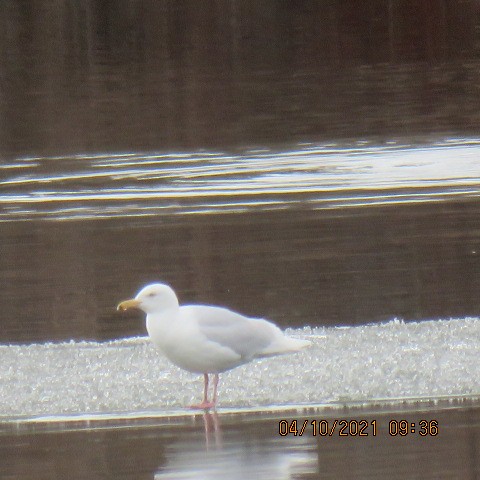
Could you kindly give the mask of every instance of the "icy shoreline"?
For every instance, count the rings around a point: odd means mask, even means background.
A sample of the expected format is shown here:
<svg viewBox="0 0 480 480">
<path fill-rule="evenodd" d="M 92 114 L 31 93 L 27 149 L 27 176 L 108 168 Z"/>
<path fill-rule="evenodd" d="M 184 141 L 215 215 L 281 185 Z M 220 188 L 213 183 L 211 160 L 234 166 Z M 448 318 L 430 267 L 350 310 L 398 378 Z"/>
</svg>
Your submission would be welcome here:
<svg viewBox="0 0 480 480">
<path fill-rule="evenodd" d="M 470 396 L 480 394 L 480 319 L 471 317 L 462 319 L 436 320 L 410 323 L 394 320 L 388 323 L 344 328 L 307 328 L 287 331 L 289 335 L 312 340 L 313 346 L 298 354 L 257 361 L 228 372 L 221 377 L 219 407 L 227 409 L 310 404 L 315 405 L 333 403 L 396 399 Z M 56 415 L 107 414 L 114 412 L 155 412 L 178 410 L 198 399 L 201 394 L 201 378 L 172 366 L 150 343 L 146 336 L 105 342 L 74 342 L 21 345 L 0 345 L 0 418 Z"/>
</svg>

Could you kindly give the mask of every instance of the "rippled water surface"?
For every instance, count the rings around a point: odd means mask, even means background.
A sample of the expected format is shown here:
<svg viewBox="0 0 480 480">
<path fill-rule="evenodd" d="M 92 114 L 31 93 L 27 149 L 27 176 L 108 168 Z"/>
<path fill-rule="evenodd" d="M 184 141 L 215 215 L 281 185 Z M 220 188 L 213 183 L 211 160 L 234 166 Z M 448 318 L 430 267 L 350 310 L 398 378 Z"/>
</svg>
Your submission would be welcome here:
<svg viewBox="0 0 480 480">
<path fill-rule="evenodd" d="M 80 219 L 122 216 L 148 216 L 176 214 L 202 214 L 295 208 L 310 209 L 331 209 L 347 207 L 474 198 L 479 195 L 479 173 L 477 160 L 480 149 L 478 142 L 462 140 L 445 142 L 420 148 L 393 145 L 381 147 L 363 145 L 341 148 L 335 145 L 305 146 L 293 151 L 281 152 L 264 151 L 248 152 L 242 155 L 227 155 L 220 153 L 203 153 L 151 155 L 132 154 L 41 158 L 26 158 L 2 165 L 3 177 L 0 187 L 4 193 L 1 198 L 1 221 L 28 219 Z"/>
<path fill-rule="evenodd" d="M 0 293 L 3 309 L 2 341 L 36 341 L 73 338 L 102 339 L 142 333 L 145 329 L 137 316 L 119 316 L 113 309 L 120 299 L 129 297 L 147 282 L 161 280 L 172 284 L 182 302 L 224 304 L 250 315 L 270 318 L 283 326 L 362 324 L 396 318 L 414 320 L 478 315 L 479 207 L 480 178 L 477 162 L 480 147 L 475 140 L 455 140 L 418 148 L 402 146 L 306 146 L 287 152 L 255 152 L 233 155 L 200 153 L 159 155 L 108 155 L 66 158 L 32 158 L 9 163 L 2 167 L 0 276 L 5 286 Z"/>
</svg>

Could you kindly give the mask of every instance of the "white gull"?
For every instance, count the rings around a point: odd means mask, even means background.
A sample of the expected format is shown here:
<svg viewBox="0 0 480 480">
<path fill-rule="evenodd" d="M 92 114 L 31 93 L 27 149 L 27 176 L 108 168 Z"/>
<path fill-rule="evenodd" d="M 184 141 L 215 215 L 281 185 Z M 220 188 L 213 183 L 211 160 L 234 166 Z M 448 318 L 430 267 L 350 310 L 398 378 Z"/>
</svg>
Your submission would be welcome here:
<svg viewBox="0 0 480 480">
<path fill-rule="evenodd" d="M 180 306 L 176 294 L 168 285 L 157 283 L 145 286 L 133 299 L 122 301 L 116 309 L 122 311 L 132 308 L 138 308 L 146 313 L 146 325 L 149 336 L 152 341 L 172 363 L 187 371 L 204 375 L 204 394 L 202 402 L 192 408 L 204 409 L 215 408 L 217 401 L 217 393 L 219 374 L 256 359 L 266 357 L 296 352 L 309 345 L 309 341 L 288 337 L 275 325 L 267 320 L 247 317 L 223 307 L 204 305 L 192 305 Z M 214 384 L 212 401 L 208 400 L 209 373 L 214 375 Z"/>
</svg>

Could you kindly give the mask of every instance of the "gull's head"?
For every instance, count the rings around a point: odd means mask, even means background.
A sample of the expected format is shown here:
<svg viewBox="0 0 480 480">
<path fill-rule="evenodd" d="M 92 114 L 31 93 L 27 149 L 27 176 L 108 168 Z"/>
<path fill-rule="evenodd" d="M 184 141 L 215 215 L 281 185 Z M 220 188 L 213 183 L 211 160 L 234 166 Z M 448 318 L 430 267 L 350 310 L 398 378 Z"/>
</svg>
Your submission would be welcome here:
<svg viewBox="0 0 480 480">
<path fill-rule="evenodd" d="M 168 285 L 157 283 L 145 286 L 136 296 L 135 298 L 123 301 L 117 306 L 117 310 L 124 311 L 133 308 L 137 308 L 148 314 L 160 313 L 165 310 L 172 308 L 178 308 L 178 300 L 175 293 Z"/>
</svg>

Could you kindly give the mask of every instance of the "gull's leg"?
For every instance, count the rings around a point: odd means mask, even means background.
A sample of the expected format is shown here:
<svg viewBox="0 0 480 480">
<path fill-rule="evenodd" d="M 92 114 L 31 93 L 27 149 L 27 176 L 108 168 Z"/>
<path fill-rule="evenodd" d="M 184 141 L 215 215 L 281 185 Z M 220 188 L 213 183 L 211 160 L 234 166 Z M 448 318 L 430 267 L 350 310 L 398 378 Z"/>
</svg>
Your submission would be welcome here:
<svg viewBox="0 0 480 480">
<path fill-rule="evenodd" d="M 197 409 L 202 409 L 204 410 L 212 408 L 215 406 L 215 400 L 213 402 L 209 402 L 208 399 L 208 392 L 209 378 L 207 373 L 205 373 L 204 376 L 204 397 L 202 403 L 194 405 L 191 405 L 190 408 Z M 216 373 L 216 380 L 214 380 L 214 399 L 215 399 L 216 393 L 216 386 L 218 382 L 218 376 Z"/>
<path fill-rule="evenodd" d="M 218 373 L 214 375 L 214 381 L 213 398 L 212 403 L 216 406 L 218 394 L 217 396 L 218 391 L 219 375 Z"/>
<path fill-rule="evenodd" d="M 207 373 L 205 373 L 204 376 L 204 395 L 202 403 L 208 403 L 208 391 L 209 381 L 209 377 Z"/>
</svg>

